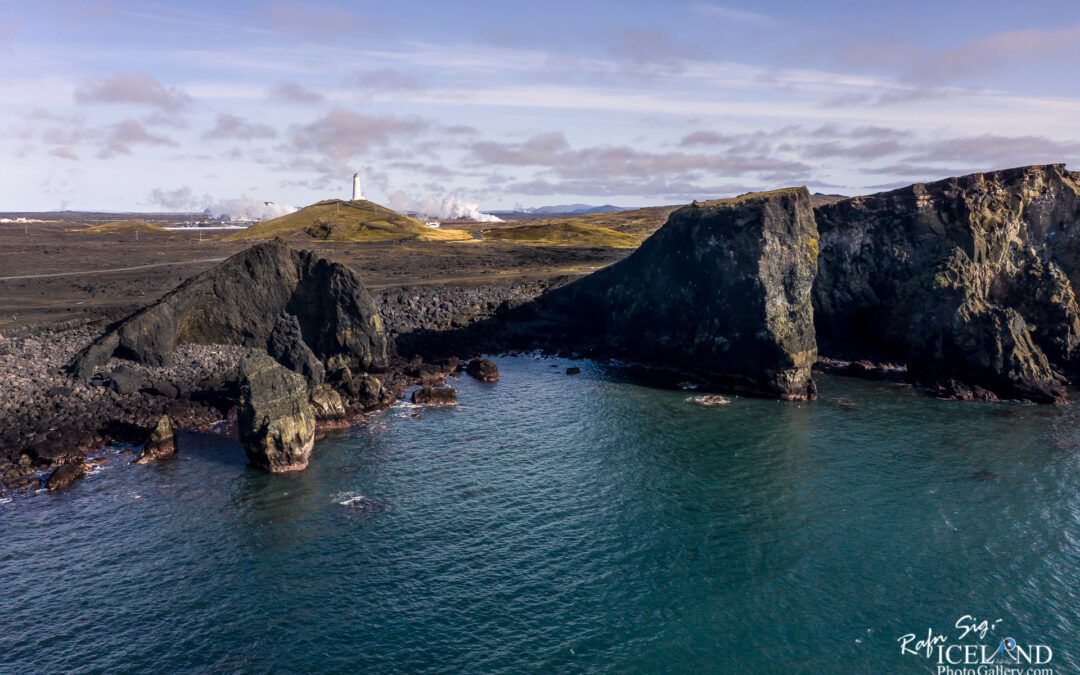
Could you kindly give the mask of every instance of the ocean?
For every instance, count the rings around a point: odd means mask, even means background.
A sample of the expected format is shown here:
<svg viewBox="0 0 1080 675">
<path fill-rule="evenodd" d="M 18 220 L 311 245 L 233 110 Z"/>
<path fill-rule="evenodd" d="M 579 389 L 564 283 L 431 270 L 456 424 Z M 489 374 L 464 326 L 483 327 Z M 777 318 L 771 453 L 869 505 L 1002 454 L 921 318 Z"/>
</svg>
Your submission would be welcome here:
<svg viewBox="0 0 1080 675">
<path fill-rule="evenodd" d="M 139 467 L 121 454 L 59 494 L 40 492 L 0 504 L 0 672 L 365 672 L 776 673 L 937 672 L 940 647 L 983 644 L 992 653 L 1010 636 L 1025 654 L 1052 654 L 1052 672 L 1080 672 L 1080 417 L 1077 406 L 938 401 L 909 386 L 819 375 L 820 401 L 799 403 L 737 397 L 725 408 L 702 408 L 686 401 L 694 393 L 645 387 L 623 366 L 519 356 L 499 358 L 500 382 L 451 379 L 462 404 L 453 408 L 417 408 L 405 403 L 371 416 L 365 424 L 318 441 L 308 470 L 295 475 L 269 475 L 248 467 L 238 442 L 220 436 L 184 433 L 177 459 Z M 915 644 L 930 636 L 930 656 Z"/>
</svg>

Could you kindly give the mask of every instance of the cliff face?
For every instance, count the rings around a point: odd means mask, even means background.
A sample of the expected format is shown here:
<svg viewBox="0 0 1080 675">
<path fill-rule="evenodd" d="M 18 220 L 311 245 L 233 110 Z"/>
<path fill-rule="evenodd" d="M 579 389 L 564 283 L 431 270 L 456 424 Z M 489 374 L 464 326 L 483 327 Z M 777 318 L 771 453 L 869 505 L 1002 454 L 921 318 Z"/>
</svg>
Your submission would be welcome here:
<svg viewBox="0 0 1080 675">
<path fill-rule="evenodd" d="M 826 350 L 863 358 L 881 357 L 906 361 L 914 372 L 937 381 L 954 380 L 1007 397 L 1053 402 L 1064 397 L 1064 378 L 1077 372 L 1076 350 L 1080 339 L 1080 316 L 1074 290 L 1080 279 L 1080 176 L 1057 164 L 969 175 L 824 205 L 815 210 L 820 236 L 819 276 L 813 294 L 818 336 Z"/>
<path fill-rule="evenodd" d="M 325 260 L 308 251 L 296 251 L 278 242 L 267 242 L 238 253 L 211 270 L 188 281 L 153 304 L 121 322 L 78 356 L 72 366 L 76 375 L 84 379 L 114 355 L 153 366 L 167 365 L 176 345 L 188 343 L 205 344 L 235 344 L 250 347 L 266 348 L 281 314 L 297 325 L 304 345 L 331 369 L 345 367 L 360 371 L 385 368 L 387 364 L 387 339 L 378 311 L 360 278 L 345 266 Z"/>
<path fill-rule="evenodd" d="M 813 398 L 815 390 L 809 373 L 817 355 L 810 292 L 817 269 L 817 234 L 809 195 L 804 187 L 694 204 L 680 209 L 630 257 L 577 282 L 551 292 L 538 302 L 542 308 L 570 318 L 568 333 L 595 345 L 598 351 L 680 368 L 749 392 L 787 399 Z"/>
</svg>

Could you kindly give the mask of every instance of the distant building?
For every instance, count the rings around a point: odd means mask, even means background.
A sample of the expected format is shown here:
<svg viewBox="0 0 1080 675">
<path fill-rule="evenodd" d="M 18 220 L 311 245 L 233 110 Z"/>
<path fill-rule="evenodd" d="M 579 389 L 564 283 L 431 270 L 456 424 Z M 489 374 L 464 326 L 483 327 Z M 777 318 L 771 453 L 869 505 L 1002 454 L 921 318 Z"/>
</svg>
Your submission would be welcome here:
<svg viewBox="0 0 1080 675">
<path fill-rule="evenodd" d="M 438 221 L 428 221 L 424 224 L 431 228 L 439 228 L 442 224 Z"/>
<path fill-rule="evenodd" d="M 363 199 L 361 190 L 360 181 L 358 173 L 354 173 L 353 180 L 353 185 L 352 200 L 355 201 Z"/>
</svg>

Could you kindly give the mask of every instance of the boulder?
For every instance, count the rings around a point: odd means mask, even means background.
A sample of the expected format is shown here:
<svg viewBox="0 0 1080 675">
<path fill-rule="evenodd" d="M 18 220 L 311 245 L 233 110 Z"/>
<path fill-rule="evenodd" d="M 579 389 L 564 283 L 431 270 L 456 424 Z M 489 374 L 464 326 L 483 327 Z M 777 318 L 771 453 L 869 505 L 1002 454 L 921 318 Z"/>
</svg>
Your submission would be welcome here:
<svg viewBox="0 0 1080 675">
<path fill-rule="evenodd" d="M 266 347 L 268 354 L 284 366 L 304 376 L 309 388 L 313 389 L 323 383 L 325 376 L 324 366 L 303 340 L 299 322 L 294 315 L 283 312 L 277 317 Z"/>
<path fill-rule="evenodd" d="M 131 367 L 121 366 L 109 373 L 109 379 L 108 384 L 109 388 L 118 393 L 124 395 L 128 395 L 136 393 L 144 387 L 144 381 L 141 375 Z"/>
<path fill-rule="evenodd" d="M 489 359 L 483 358 L 471 360 L 466 367 L 466 373 L 471 376 L 483 382 L 496 382 L 499 378 L 498 368 L 495 363 Z"/>
<path fill-rule="evenodd" d="M 817 357 L 811 290 L 817 270 L 817 233 L 809 194 L 805 188 L 794 188 L 688 205 L 673 212 L 667 222 L 626 259 L 542 296 L 533 313 L 559 326 L 560 341 L 570 349 L 588 348 L 595 356 L 624 358 L 683 372 L 748 393 L 791 400 L 813 399 L 811 368 Z"/>
<path fill-rule="evenodd" d="M 166 381 L 157 381 L 152 384 L 149 389 L 151 393 L 170 399 L 175 399 L 179 397 L 180 393 L 179 388 L 170 382 Z"/>
<path fill-rule="evenodd" d="M 306 382 L 302 376 L 284 367 L 266 353 L 257 353 L 240 364 L 240 400 L 238 412 L 238 426 L 240 439 L 251 464 L 270 472 L 296 471 L 306 468 L 314 442 L 315 416 L 310 403 Z"/>
<path fill-rule="evenodd" d="M 1046 402 L 1063 401 L 1065 378 L 1079 376 L 1080 313 L 1074 292 L 1080 279 L 1080 174 L 1066 171 L 1061 164 L 974 174 L 841 201 L 816 208 L 820 236 L 820 274 L 814 289 L 815 317 L 823 349 L 842 358 L 898 361 L 908 364 L 910 372 L 937 392 L 953 398 L 987 398 L 992 395 Z"/>
<path fill-rule="evenodd" d="M 359 276 L 343 265 L 326 260 L 309 251 L 295 251 L 279 241 L 261 243 L 235 255 L 214 268 L 191 279 L 146 308 L 116 324 L 75 358 L 70 369 L 83 382 L 114 355 L 152 366 L 167 365 L 177 344 L 233 344 L 264 349 L 267 345 L 282 312 L 295 317 L 304 343 L 317 358 L 358 371 L 381 370 L 387 366 L 387 339 L 379 313 Z"/>
<path fill-rule="evenodd" d="M 314 413 L 317 420 L 337 420 L 345 417 L 346 413 L 340 394 L 327 384 L 321 384 L 310 392 L 310 402 Z"/>
<path fill-rule="evenodd" d="M 412 392 L 412 403 L 419 405 L 453 405 L 457 404 L 457 395 L 454 389 L 447 387 L 440 388 L 430 387 L 423 387 Z"/>
<path fill-rule="evenodd" d="M 65 463 L 80 463 L 84 460 L 85 454 L 78 446 L 64 439 L 57 441 L 51 441 L 46 439 L 37 442 L 26 449 L 26 465 L 47 466 Z"/>
<path fill-rule="evenodd" d="M 75 481 L 84 477 L 86 473 L 86 466 L 82 461 L 73 463 L 62 464 L 50 475 L 46 482 L 46 486 L 49 491 L 54 491 L 66 487 Z"/>
<path fill-rule="evenodd" d="M 354 404 L 364 408 L 374 407 L 384 402 L 387 396 L 380 380 L 369 374 L 363 374 L 355 375 L 348 371 L 342 381 L 345 390 Z"/>
<path fill-rule="evenodd" d="M 155 426 L 135 463 L 142 464 L 156 460 L 174 456 L 177 451 L 177 443 L 174 428 L 168 415 L 162 415 Z"/>
</svg>

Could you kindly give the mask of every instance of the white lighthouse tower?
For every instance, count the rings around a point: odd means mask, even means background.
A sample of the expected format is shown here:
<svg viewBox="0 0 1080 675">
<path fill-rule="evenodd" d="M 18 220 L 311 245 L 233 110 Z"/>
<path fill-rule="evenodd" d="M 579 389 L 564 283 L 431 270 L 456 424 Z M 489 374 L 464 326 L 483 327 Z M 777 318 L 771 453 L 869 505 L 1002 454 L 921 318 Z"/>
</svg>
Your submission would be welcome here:
<svg viewBox="0 0 1080 675">
<path fill-rule="evenodd" d="M 355 201 L 363 199 L 361 191 L 360 180 L 358 173 L 354 173 L 353 180 L 353 185 L 352 200 Z"/>
</svg>

